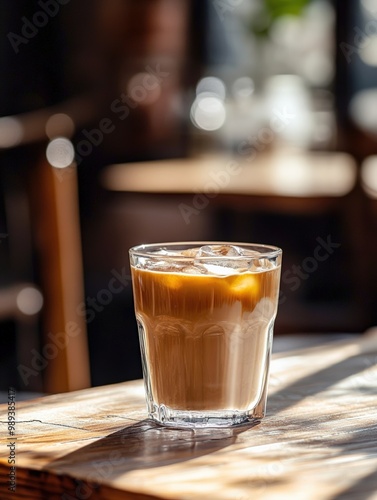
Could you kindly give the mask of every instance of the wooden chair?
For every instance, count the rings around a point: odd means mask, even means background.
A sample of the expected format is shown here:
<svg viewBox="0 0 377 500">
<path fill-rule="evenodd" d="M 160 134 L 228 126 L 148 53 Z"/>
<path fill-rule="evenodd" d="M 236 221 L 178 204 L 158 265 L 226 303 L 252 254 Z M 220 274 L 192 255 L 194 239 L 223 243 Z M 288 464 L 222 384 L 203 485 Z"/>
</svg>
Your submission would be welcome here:
<svg viewBox="0 0 377 500">
<path fill-rule="evenodd" d="M 83 306 L 84 302 L 83 275 L 77 185 L 76 166 L 69 167 L 62 172 L 55 170 L 42 155 L 35 169 L 33 192 L 33 217 L 36 226 L 43 292 L 45 299 L 43 352 L 49 345 L 56 344 L 56 349 L 51 348 L 53 357 L 46 368 L 45 387 L 46 392 L 63 392 L 90 387 L 89 361 L 85 319 Z"/>
<path fill-rule="evenodd" d="M 43 391 L 50 393 L 64 392 L 90 387 L 90 372 L 85 317 L 85 310 L 78 200 L 76 166 L 73 164 L 63 169 L 54 168 L 46 158 L 46 123 L 61 110 L 53 108 L 21 116 L 9 117 L 17 126 L 21 133 L 22 140 L 8 140 L 8 144 L 0 144 L 3 150 L 35 143 L 27 170 L 28 193 L 35 253 L 40 271 L 41 290 L 44 300 L 44 306 L 42 312 L 42 339 L 32 347 L 34 353 L 26 367 L 32 371 L 43 370 Z M 61 128 L 55 127 L 54 135 L 59 136 L 66 134 L 66 123 L 63 119 Z M 71 102 L 67 104 L 60 109 L 70 109 Z M 12 302 L 10 292 L 6 296 Z"/>
</svg>

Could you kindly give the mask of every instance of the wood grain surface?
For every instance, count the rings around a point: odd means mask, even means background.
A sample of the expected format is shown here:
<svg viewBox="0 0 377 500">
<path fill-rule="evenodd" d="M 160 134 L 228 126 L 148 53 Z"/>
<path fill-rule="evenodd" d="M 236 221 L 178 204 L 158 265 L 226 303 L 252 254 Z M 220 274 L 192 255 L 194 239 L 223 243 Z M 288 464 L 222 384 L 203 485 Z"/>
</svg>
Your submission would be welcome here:
<svg viewBox="0 0 377 500">
<path fill-rule="evenodd" d="M 337 340 L 310 347 L 302 348 L 286 352 L 280 343 L 272 362 L 267 416 L 260 424 L 240 426 L 232 429 L 182 430 L 159 427 L 146 418 L 143 386 L 141 381 L 89 389 L 17 403 L 16 444 L 16 492 L 8 491 L 8 462 L 10 438 L 7 427 L 7 405 L 1 405 L 0 499 L 90 499 L 94 500 L 145 499 L 215 500 L 292 499 L 318 500 L 325 499 L 377 499 L 377 347 L 375 337 L 361 337 L 356 340 Z M 291 349 L 295 344 L 291 338 L 287 344 Z"/>
<path fill-rule="evenodd" d="M 344 196 L 352 190 L 356 180 L 356 165 L 352 157 L 344 153 L 312 153 L 287 151 L 280 149 L 276 152 L 264 153 L 251 160 L 234 157 L 212 156 L 120 164 L 109 166 L 102 175 L 103 187 L 113 191 L 163 194 L 190 193 L 213 193 L 214 184 L 220 194 L 306 197 L 333 197 Z"/>
</svg>

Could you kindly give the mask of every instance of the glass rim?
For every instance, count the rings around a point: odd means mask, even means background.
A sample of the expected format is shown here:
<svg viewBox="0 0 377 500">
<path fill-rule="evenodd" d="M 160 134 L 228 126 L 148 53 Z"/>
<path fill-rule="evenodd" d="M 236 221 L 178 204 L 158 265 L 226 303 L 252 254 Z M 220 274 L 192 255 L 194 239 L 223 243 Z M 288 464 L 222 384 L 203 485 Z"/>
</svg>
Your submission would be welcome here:
<svg viewBox="0 0 377 500">
<path fill-rule="evenodd" d="M 200 260 L 216 260 L 220 259 L 235 260 L 241 260 L 259 258 L 273 258 L 282 255 L 282 249 L 276 246 L 267 244 L 241 242 L 219 241 L 212 241 L 201 240 L 197 241 L 182 241 L 155 243 L 141 244 L 131 247 L 129 250 L 130 255 L 134 255 L 142 257 L 153 258 L 153 257 L 161 259 L 162 255 L 160 254 L 153 254 L 152 249 L 154 250 L 172 247 L 182 247 L 182 250 L 190 248 L 193 248 L 210 245 L 229 245 L 248 248 L 248 249 L 260 252 L 258 256 L 239 255 L 235 256 L 218 255 L 214 256 L 206 256 L 196 257 Z M 179 255 L 163 255 L 164 259 L 184 260 L 192 261 L 194 256 Z"/>
</svg>

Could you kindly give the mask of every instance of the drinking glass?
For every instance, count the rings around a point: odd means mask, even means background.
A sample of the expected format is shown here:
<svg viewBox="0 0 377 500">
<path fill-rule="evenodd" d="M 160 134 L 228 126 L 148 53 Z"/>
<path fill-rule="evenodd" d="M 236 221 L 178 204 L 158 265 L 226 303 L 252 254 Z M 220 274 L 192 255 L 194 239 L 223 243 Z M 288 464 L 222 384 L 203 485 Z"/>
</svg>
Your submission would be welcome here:
<svg viewBox="0 0 377 500">
<path fill-rule="evenodd" d="M 159 423 L 167 426 L 212 427 L 230 426 L 261 419 L 265 414 L 268 378 L 274 323 L 277 311 L 282 251 L 276 247 L 258 243 L 200 242 L 181 242 L 141 245 L 130 249 L 130 259 L 136 317 L 139 335 L 148 412 L 150 417 Z"/>
</svg>

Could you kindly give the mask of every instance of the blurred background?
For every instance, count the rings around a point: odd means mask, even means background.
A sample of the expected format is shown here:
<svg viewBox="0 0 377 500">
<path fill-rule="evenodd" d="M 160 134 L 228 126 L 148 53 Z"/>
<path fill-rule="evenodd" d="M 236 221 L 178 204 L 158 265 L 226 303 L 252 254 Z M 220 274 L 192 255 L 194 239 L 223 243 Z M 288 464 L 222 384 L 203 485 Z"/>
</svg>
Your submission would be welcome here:
<svg viewBox="0 0 377 500">
<path fill-rule="evenodd" d="M 377 267 L 374 263 L 377 245 L 377 0 L 118 0 L 2 0 L 0 14 L 0 391 L 12 386 L 26 392 L 59 392 L 142 377 L 128 261 L 128 248 L 139 243 L 181 240 L 223 240 L 270 243 L 284 248 L 280 306 L 275 334 L 300 333 L 360 332 L 377 323 Z"/>
</svg>

